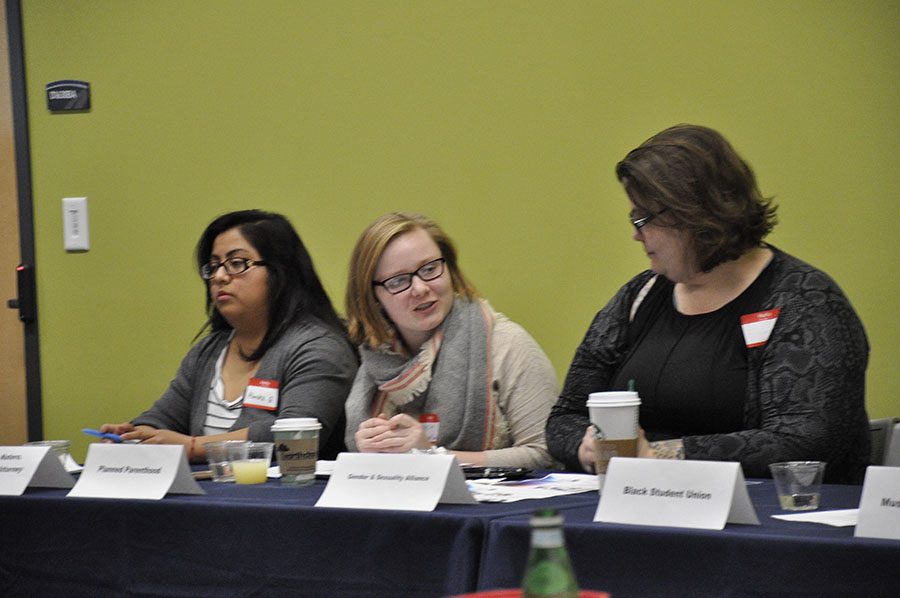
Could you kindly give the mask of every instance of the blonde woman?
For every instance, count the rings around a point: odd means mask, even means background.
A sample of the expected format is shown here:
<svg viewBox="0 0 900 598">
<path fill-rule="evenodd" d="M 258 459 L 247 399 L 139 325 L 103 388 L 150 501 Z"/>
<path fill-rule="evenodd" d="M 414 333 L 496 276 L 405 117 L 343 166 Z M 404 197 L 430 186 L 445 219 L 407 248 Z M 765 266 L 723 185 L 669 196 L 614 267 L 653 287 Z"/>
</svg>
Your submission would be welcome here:
<svg viewBox="0 0 900 598">
<path fill-rule="evenodd" d="M 398 453 L 430 448 L 434 443 L 453 452 L 461 462 L 478 465 L 540 468 L 552 465 L 544 437 L 544 425 L 559 392 L 554 371 L 544 352 L 524 329 L 490 307 L 461 272 L 453 243 L 435 222 L 417 213 L 390 213 L 376 220 L 360 235 L 351 258 L 346 304 L 351 341 L 359 344 L 362 362 L 346 404 L 347 424 L 346 442 L 352 451 Z M 418 416 L 427 413 L 439 416 L 439 431 L 435 440 L 430 439 Z"/>
</svg>

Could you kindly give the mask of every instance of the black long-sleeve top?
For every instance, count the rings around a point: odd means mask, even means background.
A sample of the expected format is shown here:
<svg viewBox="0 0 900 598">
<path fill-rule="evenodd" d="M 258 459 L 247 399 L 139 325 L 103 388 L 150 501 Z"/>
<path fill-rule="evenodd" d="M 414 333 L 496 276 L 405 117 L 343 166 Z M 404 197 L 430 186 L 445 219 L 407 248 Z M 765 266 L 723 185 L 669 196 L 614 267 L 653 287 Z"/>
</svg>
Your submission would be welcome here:
<svg viewBox="0 0 900 598">
<path fill-rule="evenodd" d="M 739 429 L 731 432 L 682 436 L 686 459 L 740 461 L 747 477 L 768 477 L 768 464 L 788 460 L 826 460 L 826 483 L 861 483 L 869 457 L 868 418 L 865 409 L 865 377 L 869 348 L 863 326 L 843 292 L 825 273 L 773 247 L 774 256 L 767 268 L 765 283 L 748 307 L 749 313 L 780 308 L 777 321 L 765 345 L 744 349 L 746 357 L 746 380 Z M 672 284 L 662 278 L 649 290 L 632 317 L 631 311 L 637 296 L 654 274 L 646 270 L 627 283 L 594 318 L 571 364 L 563 390 L 547 422 L 546 437 L 550 453 L 572 470 L 581 470 L 577 450 L 589 421 L 585 402 L 590 392 L 611 390 L 623 364 L 642 341 L 643 332 L 658 314 L 661 302 L 672 301 Z M 740 331 L 739 316 L 733 324 Z M 650 438 L 657 430 L 646 430 Z"/>
</svg>

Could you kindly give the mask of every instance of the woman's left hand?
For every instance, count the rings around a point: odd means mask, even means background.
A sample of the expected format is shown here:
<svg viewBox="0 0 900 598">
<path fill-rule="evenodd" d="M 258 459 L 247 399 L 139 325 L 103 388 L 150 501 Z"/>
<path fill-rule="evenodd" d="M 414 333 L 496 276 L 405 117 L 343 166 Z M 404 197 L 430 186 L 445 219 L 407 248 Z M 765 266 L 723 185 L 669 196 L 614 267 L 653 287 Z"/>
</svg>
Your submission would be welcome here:
<svg viewBox="0 0 900 598">
<path fill-rule="evenodd" d="M 683 440 L 679 438 L 667 440 L 648 442 L 642 429 L 639 429 L 638 446 L 638 457 L 644 458 L 685 460 Z"/>
<path fill-rule="evenodd" d="M 417 420 L 406 414 L 397 414 L 389 419 L 380 421 L 378 426 L 366 426 L 366 422 L 362 423 L 357 434 L 357 442 L 362 452 L 407 453 L 413 448 L 426 449 L 432 446 L 430 441 L 425 432 L 423 427 Z M 364 427 L 376 433 L 370 436 L 365 434 Z M 365 435 L 364 440 L 359 437 Z"/>
<path fill-rule="evenodd" d="M 638 444 L 637 449 L 637 457 L 642 458 L 656 458 L 656 451 L 651 448 L 649 443 L 642 428 L 639 428 Z"/>
</svg>

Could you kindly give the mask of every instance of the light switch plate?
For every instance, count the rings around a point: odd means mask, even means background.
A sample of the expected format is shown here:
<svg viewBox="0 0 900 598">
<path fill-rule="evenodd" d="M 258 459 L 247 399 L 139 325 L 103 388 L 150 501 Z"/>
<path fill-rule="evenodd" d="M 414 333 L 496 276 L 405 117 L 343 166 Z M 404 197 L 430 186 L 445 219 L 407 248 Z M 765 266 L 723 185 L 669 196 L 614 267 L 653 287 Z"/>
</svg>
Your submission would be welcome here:
<svg viewBox="0 0 900 598">
<path fill-rule="evenodd" d="M 62 199 L 62 206 L 64 230 L 64 246 L 66 251 L 72 252 L 89 250 L 89 234 L 87 197 L 70 197 Z"/>
</svg>

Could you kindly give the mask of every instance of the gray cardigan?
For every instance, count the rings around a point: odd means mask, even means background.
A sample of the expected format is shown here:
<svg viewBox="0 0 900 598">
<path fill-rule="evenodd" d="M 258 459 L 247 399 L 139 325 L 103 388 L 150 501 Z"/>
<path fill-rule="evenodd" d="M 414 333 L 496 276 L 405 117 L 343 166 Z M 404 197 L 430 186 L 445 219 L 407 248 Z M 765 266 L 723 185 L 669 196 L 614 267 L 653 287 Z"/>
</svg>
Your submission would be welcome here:
<svg viewBox="0 0 900 598">
<path fill-rule="evenodd" d="M 316 320 L 301 320 L 288 329 L 262 357 L 255 377 L 277 381 L 279 385 L 279 399 L 277 412 L 245 407 L 232 427 L 233 431 L 249 427 L 249 440 L 272 441 L 270 427 L 276 418 L 316 417 L 322 425 L 320 436 L 320 458 L 333 458 L 343 445 L 344 404 L 357 370 L 357 358 L 350 344 L 337 333 Z M 146 411 L 133 420 L 133 425 L 148 425 L 158 429 L 167 429 L 184 434 L 203 435 L 210 385 L 217 360 L 228 341 L 230 330 L 211 333 L 199 341 L 184 358 L 175 377 L 163 395 Z"/>
</svg>

